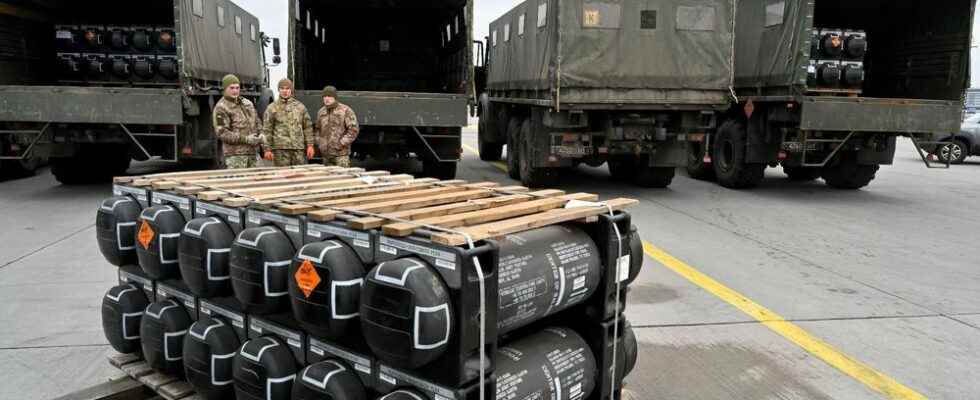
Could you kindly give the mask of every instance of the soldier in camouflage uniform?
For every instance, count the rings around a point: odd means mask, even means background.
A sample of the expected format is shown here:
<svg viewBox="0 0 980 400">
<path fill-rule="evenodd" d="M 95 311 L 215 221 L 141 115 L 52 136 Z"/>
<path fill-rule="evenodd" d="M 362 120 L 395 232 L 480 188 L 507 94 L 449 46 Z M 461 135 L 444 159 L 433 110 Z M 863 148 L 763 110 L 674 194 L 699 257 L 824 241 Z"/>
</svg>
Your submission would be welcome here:
<svg viewBox="0 0 980 400">
<path fill-rule="evenodd" d="M 264 118 L 264 134 L 266 142 L 264 156 L 265 160 L 273 160 L 276 167 L 306 164 L 309 158 L 313 158 L 313 124 L 306 107 L 299 101 L 293 98 L 293 82 L 288 79 L 283 79 L 278 83 L 279 99 L 267 108 Z"/>
<path fill-rule="evenodd" d="M 349 107 L 339 102 L 337 98 L 337 89 L 332 86 L 326 86 L 323 91 L 324 106 L 319 110 L 316 120 L 316 140 L 324 161 L 325 165 L 331 166 L 350 167 L 350 160 L 351 146 L 358 136 L 359 127 L 355 112 Z"/>
<path fill-rule="evenodd" d="M 222 80 L 224 92 L 223 98 L 215 105 L 213 112 L 213 124 L 215 133 L 222 145 L 222 161 L 226 168 L 251 168 L 256 166 L 258 146 L 265 142 L 260 134 L 261 122 L 252 103 L 247 99 L 240 97 L 240 81 L 236 76 L 228 74 Z"/>
</svg>

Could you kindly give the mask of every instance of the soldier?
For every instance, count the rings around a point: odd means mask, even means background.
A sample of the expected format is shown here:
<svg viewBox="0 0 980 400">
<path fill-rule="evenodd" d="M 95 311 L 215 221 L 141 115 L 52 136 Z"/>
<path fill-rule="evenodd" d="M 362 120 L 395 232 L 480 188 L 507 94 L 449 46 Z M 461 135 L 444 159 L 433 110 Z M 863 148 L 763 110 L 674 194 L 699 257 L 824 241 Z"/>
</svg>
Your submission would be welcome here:
<svg viewBox="0 0 980 400">
<path fill-rule="evenodd" d="M 324 105 L 318 112 L 316 121 L 317 141 L 325 165 L 331 166 L 350 167 L 350 160 L 351 146 L 359 134 L 359 126 L 354 110 L 338 101 L 336 87 L 328 86 L 323 89 L 323 99 Z"/>
<path fill-rule="evenodd" d="M 276 167 L 306 164 L 308 160 L 314 156 L 313 139 L 313 124 L 306 108 L 301 102 L 293 98 L 293 82 L 288 79 L 283 79 L 278 83 L 279 99 L 267 108 L 264 118 L 264 133 L 266 145 L 264 147 L 264 159 L 274 161 Z"/>
<path fill-rule="evenodd" d="M 223 97 L 215 106 L 213 112 L 213 124 L 216 135 L 222 144 L 223 165 L 227 168 L 251 168 L 256 166 L 257 160 L 256 156 L 258 148 L 264 141 L 260 134 L 261 122 L 251 101 L 240 96 L 240 81 L 235 75 L 229 74 L 222 79 Z"/>
</svg>

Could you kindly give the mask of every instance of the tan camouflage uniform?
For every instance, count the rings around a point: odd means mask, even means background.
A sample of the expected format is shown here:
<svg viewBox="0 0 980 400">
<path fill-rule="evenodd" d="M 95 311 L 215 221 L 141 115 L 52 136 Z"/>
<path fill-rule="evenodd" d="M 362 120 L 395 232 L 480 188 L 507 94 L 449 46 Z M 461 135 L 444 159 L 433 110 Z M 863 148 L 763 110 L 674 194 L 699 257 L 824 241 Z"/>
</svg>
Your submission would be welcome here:
<svg viewBox="0 0 980 400">
<path fill-rule="evenodd" d="M 359 134 L 359 127 L 356 115 L 352 109 L 346 105 L 338 102 L 331 108 L 322 106 L 317 115 L 316 128 L 316 136 L 317 144 L 324 160 L 324 164 L 329 166 L 350 167 L 350 160 L 351 146 Z"/>
<path fill-rule="evenodd" d="M 264 123 L 265 148 L 273 152 L 275 166 L 289 166 L 307 164 L 305 150 L 307 145 L 313 143 L 313 124 L 305 106 L 299 101 L 294 98 L 285 99 L 281 98 L 268 107 L 265 114 Z"/>
<path fill-rule="evenodd" d="M 213 112 L 213 124 L 216 135 L 222 144 L 222 154 L 225 167 L 234 169 L 243 168 L 251 168 L 256 166 L 258 145 L 264 140 L 259 135 L 261 128 L 261 122 L 253 105 L 249 100 L 241 97 L 235 99 L 225 96 L 215 105 Z"/>
</svg>

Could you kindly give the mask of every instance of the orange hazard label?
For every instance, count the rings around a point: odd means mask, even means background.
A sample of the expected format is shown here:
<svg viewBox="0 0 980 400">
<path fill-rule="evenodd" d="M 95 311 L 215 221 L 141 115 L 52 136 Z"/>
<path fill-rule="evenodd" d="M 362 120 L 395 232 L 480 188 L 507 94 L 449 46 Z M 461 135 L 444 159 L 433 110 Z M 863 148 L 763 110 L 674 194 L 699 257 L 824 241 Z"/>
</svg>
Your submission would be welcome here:
<svg viewBox="0 0 980 400">
<path fill-rule="evenodd" d="M 147 221 L 143 221 L 137 236 L 138 241 L 144 248 L 148 250 L 150 244 L 154 237 L 155 233 L 154 231 Z"/>
<path fill-rule="evenodd" d="M 297 271 L 294 276 L 298 286 L 303 292 L 306 297 L 309 298 L 313 291 L 321 281 L 321 280 L 310 260 L 304 260 Z"/>
</svg>

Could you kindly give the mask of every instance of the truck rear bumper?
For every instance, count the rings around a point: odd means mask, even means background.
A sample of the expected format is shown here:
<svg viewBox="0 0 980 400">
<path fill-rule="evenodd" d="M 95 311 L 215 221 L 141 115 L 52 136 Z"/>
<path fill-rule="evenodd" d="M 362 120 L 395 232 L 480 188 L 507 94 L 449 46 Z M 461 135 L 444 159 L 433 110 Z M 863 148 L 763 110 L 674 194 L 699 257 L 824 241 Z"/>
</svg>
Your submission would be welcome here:
<svg viewBox="0 0 980 400">
<path fill-rule="evenodd" d="M 908 134 L 948 132 L 955 132 L 959 130 L 962 111 L 962 102 L 944 101 L 849 97 L 807 97 L 802 98 L 800 128 L 804 130 L 821 131 L 843 131 L 895 133 Z"/>
<path fill-rule="evenodd" d="M 25 86 L 0 86 L 0 121 L 13 122 L 90 123 L 113 123 L 159 125 L 178 125 L 183 123 L 182 95 L 180 90 L 170 89 L 114 88 L 102 87 Z"/>
<path fill-rule="evenodd" d="M 462 127 L 468 125 L 468 96 L 460 94 L 385 92 L 340 91 L 339 96 L 341 102 L 351 107 L 357 115 L 360 124 L 366 126 L 403 126 L 426 127 Z M 302 90 L 297 92 L 296 98 L 303 102 L 313 117 L 322 106 L 321 91 Z"/>
</svg>

